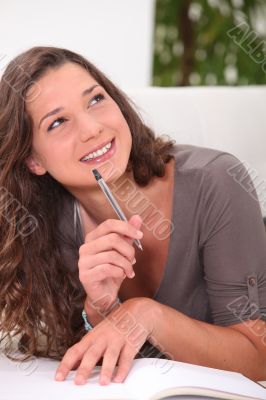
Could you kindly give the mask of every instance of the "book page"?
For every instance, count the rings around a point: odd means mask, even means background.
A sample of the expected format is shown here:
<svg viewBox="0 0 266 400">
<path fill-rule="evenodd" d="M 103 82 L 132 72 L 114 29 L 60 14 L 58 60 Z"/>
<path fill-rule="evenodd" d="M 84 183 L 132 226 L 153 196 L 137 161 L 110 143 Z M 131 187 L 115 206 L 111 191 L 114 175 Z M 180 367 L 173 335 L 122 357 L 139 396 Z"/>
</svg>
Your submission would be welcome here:
<svg viewBox="0 0 266 400">
<path fill-rule="evenodd" d="M 256 383 L 248 379 L 241 374 L 234 372 L 226 371 L 173 361 L 161 359 L 137 359 L 128 380 L 128 387 L 133 389 L 135 387 L 142 387 L 142 398 L 157 398 L 156 393 L 164 392 L 166 389 L 175 388 L 175 390 L 170 390 L 168 395 L 176 393 L 185 394 L 192 394 L 200 393 L 202 396 L 208 392 L 217 393 L 216 397 L 229 399 L 229 396 L 222 396 L 222 392 L 232 394 L 232 399 L 236 399 L 237 395 L 251 398 L 266 399 L 266 390 Z M 191 390 L 186 390 L 183 388 L 194 388 Z M 178 391 L 178 387 L 183 389 Z M 207 390 L 198 390 L 200 389 L 209 389 Z"/>
<path fill-rule="evenodd" d="M 224 371 L 161 359 L 136 359 L 130 372 L 125 382 L 121 384 L 117 383 L 111 383 L 105 387 L 98 384 L 100 367 L 96 367 L 86 385 L 78 386 L 74 384 L 73 379 L 76 371 L 71 371 L 66 381 L 57 383 L 54 379 L 55 371 L 59 363 L 52 360 L 34 358 L 24 363 L 11 361 L 5 357 L 0 356 L 0 376 L 1 400 L 45 400 L 49 399 L 80 400 L 114 399 L 141 400 L 150 400 L 158 393 L 170 388 L 175 388 L 175 393 L 179 393 L 177 388 L 192 387 L 196 394 L 199 388 L 208 388 L 220 391 L 225 391 L 261 399 L 266 399 L 266 390 L 238 373 Z M 186 394 L 182 389 L 180 394 Z"/>
<path fill-rule="evenodd" d="M 98 385 L 100 367 L 96 367 L 89 379 L 87 384 L 80 386 L 74 384 L 73 380 L 75 375 L 75 371 L 71 371 L 67 379 L 61 383 L 54 380 L 55 372 L 59 362 L 42 358 L 37 358 L 24 362 L 11 361 L 0 354 L 0 400 L 44 400 L 51 399 L 58 400 L 83 400 L 112 399 L 120 400 L 124 399 L 135 400 L 127 390 L 124 384 L 115 383 L 105 386 Z"/>
</svg>

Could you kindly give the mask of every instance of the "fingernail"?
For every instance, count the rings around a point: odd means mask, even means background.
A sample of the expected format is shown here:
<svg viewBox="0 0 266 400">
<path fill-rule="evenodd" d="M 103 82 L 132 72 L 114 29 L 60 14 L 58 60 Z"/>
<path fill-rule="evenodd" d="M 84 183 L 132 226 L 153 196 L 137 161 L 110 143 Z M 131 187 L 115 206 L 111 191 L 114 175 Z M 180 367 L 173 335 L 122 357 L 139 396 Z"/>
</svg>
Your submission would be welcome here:
<svg viewBox="0 0 266 400">
<path fill-rule="evenodd" d="M 110 378 L 104 375 L 105 376 L 101 376 L 100 383 L 103 385 L 109 384 L 110 382 Z"/>
<path fill-rule="evenodd" d="M 143 232 L 139 230 L 137 232 L 137 236 L 140 238 L 144 237 L 143 236 Z"/>
<path fill-rule="evenodd" d="M 60 372 L 58 372 L 57 374 L 56 372 L 55 379 L 60 381 L 64 379 L 64 377 L 62 373 Z"/>
<path fill-rule="evenodd" d="M 81 375 L 77 375 L 75 379 L 75 383 L 79 385 L 82 384 L 84 384 L 86 382 L 85 378 Z"/>
<path fill-rule="evenodd" d="M 132 271 L 129 276 L 131 278 L 135 277 L 135 273 L 136 272 Z"/>
<path fill-rule="evenodd" d="M 136 260 L 135 257 L 132 263 L 133 266 L 136 262 Z"/>
<path fill-rule="evenodd" d="M 115 376 L 116 377 L 112 380 L 117 383 L 121 383 L 122 381 L 122 376 L 120 375 L 119 375 Z"/>
</svg>

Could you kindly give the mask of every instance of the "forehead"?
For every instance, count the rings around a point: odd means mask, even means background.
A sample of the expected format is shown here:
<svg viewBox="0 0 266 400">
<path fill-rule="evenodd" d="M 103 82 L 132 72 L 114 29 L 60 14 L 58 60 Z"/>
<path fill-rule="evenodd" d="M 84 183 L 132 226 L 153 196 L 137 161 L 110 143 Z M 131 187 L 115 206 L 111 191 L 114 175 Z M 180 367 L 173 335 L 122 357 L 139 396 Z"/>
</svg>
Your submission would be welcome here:
<svg viewBox="0 0 266 400">
<path fill-rule="evenodd" d="M 38 110 L 42 112 L 49 111 L 53 108 L 64 106 L 68 101 L 81 96 L 82 91 L 96 83 L 96 80 L 83 68 L 79 65 L 74 63 L 67 63 L 59 67 L 48 69 L 46 73 L 28 90 L 27 97 L 33 100 L 27 103 L 27 110 L 33 117 L 36 113 L 39 115 Z M 36 94 L 35 96 L 34 90 Z"/>
</svg>

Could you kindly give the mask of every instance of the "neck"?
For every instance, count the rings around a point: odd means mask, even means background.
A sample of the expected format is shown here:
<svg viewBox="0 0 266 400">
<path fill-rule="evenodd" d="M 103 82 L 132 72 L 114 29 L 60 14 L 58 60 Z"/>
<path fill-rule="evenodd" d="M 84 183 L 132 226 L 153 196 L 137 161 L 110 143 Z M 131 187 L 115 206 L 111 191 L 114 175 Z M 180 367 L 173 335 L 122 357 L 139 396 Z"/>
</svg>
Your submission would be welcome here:
<svg viewBox="0 0 266 400">
<path fill-rule="evenodd" d="M 153 177 L 148 184 L 144 187 L 139 186 L 135 181 L 132 172 L 127 172 L 117 179 L 118 180 L 108 182 L 109 187 L 128 220 L 130 219 L 132 215 L 141 214 L 144 207 L 148 204 L 153 205 L 156 209 L 161 209 L 165 200 L 162 196 L 158 196 L 158 193 L 167 193 L 167 187 L 171 178 L 171 168 L 172 164 L 170 161 L 166 166 L 166 171 L 165 176 L 161 178 L 157 177 Z M 72 193 L 79 202 L 83 209 L 93 222 L 97 225 L 108 219 L 117 219 L 118 217 L 99 186 L 95 180 L 95 186 L 81 191 L 72 191 Z"/>
<path fill-rule="evenodd" d="M 108 219 L 118 219 L 117 215 L 108 201 L 99 185 L 97 184 L 95 179 L 95 186 L 87 189 L 78 191 L 78 190 L 71 191 L 74 196 L 88 215 L 97 225 Z M 134 193 L 141 190 L 134 180 L 132 173 L 126 173 L 114 181 L 108 181 L 108 186 L 127 218 L 128 219 L 138 212 L 131 212 L 130 208 L 127 205 L 127 200 Z"/>
</svg>

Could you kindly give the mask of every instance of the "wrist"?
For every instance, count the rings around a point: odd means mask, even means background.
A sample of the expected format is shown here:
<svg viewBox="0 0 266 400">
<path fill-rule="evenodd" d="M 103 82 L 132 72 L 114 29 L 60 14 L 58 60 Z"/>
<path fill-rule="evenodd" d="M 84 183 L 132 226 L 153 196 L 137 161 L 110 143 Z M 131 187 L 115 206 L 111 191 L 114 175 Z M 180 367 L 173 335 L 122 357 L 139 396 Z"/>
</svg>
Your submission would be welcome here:
<svg viewBox="0 0 266 400">
<path fill-rule="evenodd" d="M 146 330 L 149 332 L 147 340 L 155 334 L 156 335 L 158 327 L 160 327 L 162 319 L 162 311 L 161 304 L 155 300 L 147 297 L 138 297 L 136 298 L 132 298 L 125 301 L 125 302 L 133 314 L 137 316 L 140 323 L 146 326 Z"/>
<path fill-rule="evenodd" d="M 149 304 L 151 316 L 152 316 L 152 320 L 151 335 L 150 340 L 152 344 L 153 338 L 157 338 L 158 334 L 158 330 L 160 330 L 164 324 L 164 318 L 165 312 L 164 305 L 152 299 L 149 300 L 151 300 Z"/>
<path fill-rule="evenodd" d="M 89 298 L 87 297 L 84 304 L 84 310 L 87 316 L 88 321 L 89 321 L 92 326 L 95 326 L 104 319 L 102 315 L 97 308 Z"/>
<path fill-rule="evenodd" d="M 119 307 L 121 303 L 118 297 L 114 300 L 116 301 L 108 302 L 93 302 L 87 297 L 84 304 L 84 309 L 90 322 L 94 327 L 96 325 L 100 322 L 111 312 L 118 308 Z"/>
</svg>

